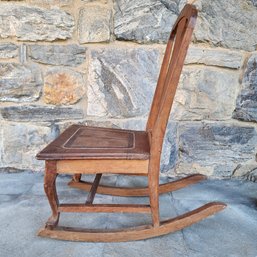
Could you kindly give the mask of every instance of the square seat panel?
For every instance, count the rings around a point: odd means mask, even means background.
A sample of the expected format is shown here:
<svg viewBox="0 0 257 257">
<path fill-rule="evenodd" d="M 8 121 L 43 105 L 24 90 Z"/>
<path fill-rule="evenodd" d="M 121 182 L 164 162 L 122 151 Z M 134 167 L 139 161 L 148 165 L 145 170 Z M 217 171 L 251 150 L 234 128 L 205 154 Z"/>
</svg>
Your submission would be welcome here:
<svg viewBox="0 0 257 257">
<path fill-rule="evenodd" d="M 37 155 L 37 159 L 43 160 L 86 159 L 131 159 L 144 160 L 149 159 L 149 154 L 150 150 L 147 131 L 137 131 L 117 129 L 109 128 L 91 127 L 80 125 L 72 125 L 67 129 L 57 138 L 45 148 Z"/>
</svg>

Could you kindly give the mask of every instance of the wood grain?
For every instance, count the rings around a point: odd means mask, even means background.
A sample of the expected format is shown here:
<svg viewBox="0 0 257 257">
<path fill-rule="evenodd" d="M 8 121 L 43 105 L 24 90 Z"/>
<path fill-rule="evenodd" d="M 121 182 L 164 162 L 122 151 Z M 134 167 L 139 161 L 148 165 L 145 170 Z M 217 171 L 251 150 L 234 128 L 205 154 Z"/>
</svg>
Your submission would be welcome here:
<svg viewBox="0 0 257 257">
<path fill-rule="evenodd" d="M 107 231 L 103 230 L 91 230 L 72 228 L 59 227 L 54 230 L 44 229 L 39 231 L 38 235 L 44 237 L 49 237 L 53 239 L 76 241 L 99 242 L 117 242 L 132 241 L 144 239 L 163 235 L 180 230 L 204 219 L 222 210 L 227 206 L 222 203 L 215 203 L 210 203 L 192 211 L 172 219 L 161 222 L 159 227 L 147 226 L 143 226 L 120 230 Z"/>
<path fill-rule="evenodd" d="M 56 168 L 56 162 L 54 161 L 47 161 L 45 167 L 44 185 L 44 189 L 50 205 L 52 211 L 52 215 L 51 215 L 46 223 L 46 228 L 52 229 L 57 226 L 59 219 L 59 210 L 58 212 L 59 203 L 57 194 L 56 189 L 56 180 L 58 173 L 57 175 Z"/>
<path fill-rule="evenodd" d="M 149 196 L 149 189 L 148 187 L 138 188 L 133 188 L 115 187 L 99 185 L 97 189 L 97 193 L 102 194 L 117 196 L 128 197 L 134 197 Z M 181 179 L 179 180 L 166 183 L 162 184 L 159 185 L 159 194 L 162 194 L 178 190 L 183 188 L 197 183 L 203 180 L 205 180 L 208 178 L 206 176 L 198 174 L 196 174 Z M 71 187 L 75 188 L 89 192 L 92 186 L 92 183 L 83 181 L 77 182 L 73 181 L 70 181 L 68 185 Z"/>
<path fill-rule="evenodd" d="M 88 205 L 82 204 L 60 204 L 58 208 L 59 213 L 60 212 L 96 212 L 115 213 L 113 212 L 120 213 L 150 213 L 151 211 L 150 207 L 149 205 L 129 204 L 92 204 Z"/>
<path fill-rule="evenodd" d="M 86 204 L 92 204 L 94 200 L 95 195 L 100 182 L 101 176 L 102 178 L 102 173 L 98 174 L 97 173 L 90 189 L 89 193 L 87 197 Z"/>
<path fill-rule="evenodd" d="M 91 127 L 83 125 L 78 125 L 74 124 L 68 128 L 58 137 L 37 154 L 37 159 L 42 160 L 81 160 L 102 159 L 108 160 L 119 159 L 124 160 L 128 159 L 141 160 L 145 160 L 149 159 L 150 149 L 148 139 L 148 133 L 145 131 L 128 130 L 109 128 Z"/>
<path fill-rule="evenodd" d="M 170 35 L 167 46 L 145 131 L 128 130 L 120 129 L 91 127 L 82 125 L 72 125 L 37 155 L 38 159 L 46 160 L 45 185 L 45 190 L 52 211 L 52 215 L 47 222 L 45 228 L 38 233 L 42 236 L 65 240 L 101 242 L 126 241 L 143 239 L 166 234 L 186 227 L 224 209 L 226 205 L 222 203 L 210 203 L 188 213 L 166 221 L 160 221 L 159 206 L 159 195 L 166 192 L 179 189 L 205 179 L 204 175 L 196 175 L 177 181 L 159 185 L 160 163 L 164 137 L 173 102 L 186 55 L 191 39 L 197 16 L 197 11 L 194 6 L 187 4 L 179 15 Z M 107 231 L 91 230 L 57 227 L 60 212 L 118 212 L 149 213 L 152 217 L 152 224 L 144 226 L 117 231 Z M 90 191 L 86 204 L 58 204 L 55 181 L 58 173 L 73 174 L 73 180 L 69 184 L 70 186 Z M 145 175 L 148 179 L 148 188 L 116 188 L 98 185 L 103 174 Z M 115 204 L 93 204 L 95 193 L 102 193 L 123 196 L 148 196 L 150 200 L 150 205 Z M 97 174 L 94 182 L 90 184 L 81 181 L 81 174 Z"/>
<path fill-rule="evenodd" d="M 143 174 L 148 174 L 148 166 L 149 160 L 58 160 L 57 163 L 57 172 L 59 173 L 72 174 L 76 173 L 87 174 L 94 174 L 101 173 L 106 174 L 104 173 L 119 174 L 125 173 L 127 174 L 131 173 L 132 174 L 136 172 Z"/>
</svg>

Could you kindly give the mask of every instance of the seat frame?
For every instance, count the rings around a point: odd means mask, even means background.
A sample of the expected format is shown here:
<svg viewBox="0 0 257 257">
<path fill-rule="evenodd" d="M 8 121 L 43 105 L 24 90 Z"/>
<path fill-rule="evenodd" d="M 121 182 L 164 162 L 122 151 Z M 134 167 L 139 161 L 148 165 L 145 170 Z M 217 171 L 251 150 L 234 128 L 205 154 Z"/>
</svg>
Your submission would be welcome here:
<svg viewBox="0 0 257 257">
<path fill-rule="evenodd" d="M 159 195 L 165 193 L 180 189 L 206 179 L 205 175 L 192 175 L 182 179 L 164 184 L 159 185 L 160 161 L 163 142 L 166 128 L 179 79 L 197 17 L 197 9 L 192 5 L 187 4 L 182 11 L 173 27 L 169 38 L 149 116 L 146 128 L 148 135 L 150 147 L 150 155 L 148 160 L 126 159 L 88 159 L 45 159 L 45 168 L 44 187 L 52 212 L 52 214 L 46 223 L 45 227 L 39 231 L 38 236 L 48 237 L 56 239 L 78 241 L 105 242 L 113 242 L 138 240 L 162 235 L 182 229 L 220 211 L 226 207 L 226 204 L 218 202 L 213 202 L 174 218 L 164 221 L 160 221 L 159 206 Z M 61 212 L 101 212 L 112 213 L 116 212 L 121 213 L 146 213 L 151 214 L 152 219 L 152 223 L 144 226 L 118 230 L 99 230 L 65 227 L 58 226 L 59 217 Z M 59 204 L 56 188 L 56 180 L 57 174 L 66 173 L 73 174 L 72 180 L 69 184 L 69 186 L 89 192 L 86 203 L 80 204 Z M 132 188 L 114 187 L 99 185 L 103 173 L 116 173 L 126 175 L 139 175 L 148 177 L 148 186 L 143 188 Z M 93 201 L 96 193 L 127 197 L 148 196 L 150 200 L 150 205 L 128 204 L 94 204 Z M 96 174 L 94 181 L 91 183 L 80 180 L 82 174 Z"/>
</svg>

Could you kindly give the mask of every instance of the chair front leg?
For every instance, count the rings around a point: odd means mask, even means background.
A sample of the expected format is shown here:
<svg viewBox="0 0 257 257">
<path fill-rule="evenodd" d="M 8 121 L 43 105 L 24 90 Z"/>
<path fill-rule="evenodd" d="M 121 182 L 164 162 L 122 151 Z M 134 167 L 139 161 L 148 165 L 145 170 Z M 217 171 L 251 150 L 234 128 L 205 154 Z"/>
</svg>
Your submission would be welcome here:
<svg viewBox="0 0 257 257">
<path fill-rule="evenodd" d="M 46 228 L 51 229 L 52 229 L 57 226 L 59 219 L 59 214 L 58 209 L 59 203 L 56 188 L 56 180 L 58 173 L 57 175 L 56 165 L 56 161 L 46 161 L 45 173 L 44 182 L 44 189 L 50 205 L 52 212 L 52 214 L 46 223 Z"/>
</svg>

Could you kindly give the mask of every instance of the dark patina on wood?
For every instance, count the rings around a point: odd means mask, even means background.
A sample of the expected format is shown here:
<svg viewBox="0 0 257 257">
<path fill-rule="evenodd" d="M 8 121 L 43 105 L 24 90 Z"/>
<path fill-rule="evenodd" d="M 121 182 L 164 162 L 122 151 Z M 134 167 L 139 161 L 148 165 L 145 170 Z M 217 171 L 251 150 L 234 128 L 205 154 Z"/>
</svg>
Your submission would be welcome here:
<svg viewBox="0 0 257 257">
<path fill-rule="evenodd" d="M 56 239 L 79 241 L 104 242 L 125 241 L 138 240 L 166 234 L 186 227 L 224 209 L 226 204 L 217 202 L 209 203 L 199 208 L 169 220 L 160 221 L 159 208 L 159 195 L 165 193 L 183 188 L 207 178 L 205 176 L 196 174 L 170 183 L 159 185 L 160 161 L 162 146 L 168 119 L 185 58 L 197 17 L 197 11 L 194 6 L 189 4 L 184 7 L 172 30 L 167 46 L 147 124 L 145 131 L 140 131 L 90 127 L 79 125 L 72 125 L 37 155 L 37 159 L 46 160 L 45 183 L 45 191 L 48 198 L 52 213 L 44 228 L 39 231 L 39 235 Z M 136 213 L 149 213 L 152 217 L 152 224 L 128 229 L 114 230 L 92 230 L 81 228 L 62 227 L 58 226 L 60 212 L 105 212 L 112 213 L 116 212 L 125 213 L 129 212 Z M 73 174 L 73 178 L 69 186 L 90 192 L 85 204 L 59 204 L 56 189 L 55 180 L 59 173 Z M 101 176 L 106 173 L 113 174 L 148 176 L 148 186 L 144 188 L 131 188 L 111 187 L 100 185 Z M 150 200 L 150 205 L 126 204 L 93 204 L 94 198 L 96 193 L 118 196 L 148 196 Z M 81 180 L 81 174 L 96 174 L 95 181 L 91 183 Z"/>
</svg>

